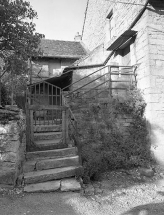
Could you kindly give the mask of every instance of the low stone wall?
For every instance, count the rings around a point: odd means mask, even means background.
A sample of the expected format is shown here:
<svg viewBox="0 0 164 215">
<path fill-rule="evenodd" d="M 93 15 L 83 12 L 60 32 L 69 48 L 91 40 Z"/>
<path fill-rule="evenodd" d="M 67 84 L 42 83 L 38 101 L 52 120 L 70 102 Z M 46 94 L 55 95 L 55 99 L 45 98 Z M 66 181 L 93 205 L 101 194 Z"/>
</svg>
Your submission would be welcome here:
<svg viewBox="0 0 164 215">
<path fill-rule="evenodd" d="M 9 106 L 8 107 L 4 109 L 0 109 L 0 184 L 10 185 L 15 186 L 16 182 L 18 176 L 21 171 L 22 165 L 25 158 L 26 145 L 25 136 L 25 118 L 22 112 L 18 108 Z"/>
</svg>

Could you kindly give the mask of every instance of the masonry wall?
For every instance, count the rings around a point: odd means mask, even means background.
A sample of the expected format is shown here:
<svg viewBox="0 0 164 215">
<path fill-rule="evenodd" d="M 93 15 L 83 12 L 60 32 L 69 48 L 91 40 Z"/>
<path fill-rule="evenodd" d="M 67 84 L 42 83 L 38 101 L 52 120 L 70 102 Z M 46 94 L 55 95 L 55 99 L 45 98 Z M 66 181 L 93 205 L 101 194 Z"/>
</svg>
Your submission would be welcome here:
<svg viewBox="0 0 164 215">
<path fill-rule="evenodd" d="M 110 39 L 105 37 L 108 36 L 108 32 L 107 25 L 108 19 L 106 19 L 108 15 L 111 11 L 113 9 L 114 31 L 114 36 L 117 37 L 127 29 L 143 6 L 146 1 L 147 0 L 122 0 L 121 2 L 129 3 L 131 4 L 126 4 L 118 3 L 114 4 L 107 0 L 89 0 L 88 8 L 85 23 L 83 35 L 82 39 L 84 43 L 91 51 L 101 44 L 103 43 L 103 44 L 109 41 L 109 40 Z"/>
<path fill-rule="evenodd" d="M 109 6 L 105 2 L 104 7 L 106 7 L 106 14 L 100 14 L 100 12 L 98 9 L 98 1 L 94 0 L 90 0 L 89 3 L 88 11 L 93 11 L 87 13 L 87 19 L 91 26 L 93 21 L 93 27 L 89 27 L 86 20 L 86 22 L 83 39 L 86 45 L 92 46 L 93 51 L 87 56 L 80 61 L 79 61 L 78 65 L 83 65 L 100 64 L 104 62 L 106 58 L 110 55 L 111 51 L 107 51 L 108 43 L 111 42 L 109 38 L 105 38 L 106 33 L 105 30 L 105 26 L 101 33 L 99 31 L 99 38 L 95 37 L 94 36 L 96 29 L 99 28 L 100 23 L 97 21 L 99 16 L 101 15 L 101 19 L 104 19 L 105 21 L 100 24 L 105 25 L 107 14 L 113 9 L 114 29 L 114 35 L 115 35 L 112 39 L 113 41 L 121 35 L 125 31 L 126 31 L 137 16 L 139 12 L 143 7 L 145 1 L 133 1 L 131 0 L 123 2 L 136 3 L 140 5 L 124 4 L 113 4 Z M 137 71 L 138 77 L 137 75 L 138 84 L 139 88 L 144 89 L 144 86 L 149 83 L 149 79 L 146 78 L 149 73 L 148 44 L 148 27 L 147 25 L 148 13 L 146 10 L 132 30 L 138 31 L 136 38 L 131 41 L 130 49 L 131 65 L 138 65 Z M 106 65 L 122 65 L 122 56 L 116 52 L 110 59 Z M 78 70 L 74 73 L 76 77 L 76 73 L 77 74 L 82 77 L 95 71 L 100 68 L 96 68 L 94 69 L 82 70 Z M 100 74 L 107 72 L 109 70 L 106 68 L 102 70 L 101 69 Z M 97 19 L 91 17 L 92 13 L 98 14 Z M 104 33 L 103 40 L 99 40 L 102 34 Z M 99 43 L 101 43 L 96 48 L 95 45 Z M 100 9 L 101 11 L 102 4 L 100 4 Z M 95 3 L 97 6 L 94 8 Z M 92 29 L 92 34 L 90 33 Z M 105 1 L 101 1 L 102 3 Z M 88 34 L 90 35 L 88 38 Z"/>
<path fill-rule="evenodd" d="M 145 115 L 151 126 L 150 132 L 152 139 L 152 143 L 159 144 L 163 144 L 164 134 L 164 58 L 164 2 L 159 0 L 155 1 L 150 0 L 148 7 L 132 29 L 137 31 L 137 35 L 130 45 L 130 49 L 131 65 L 137 65 L 137 87 L 142 90 L 144 98 L 147 104 Z M 127 30 L 136 17 L 146 1 L 139 1 L 127 0 L 123 2 L 134 3 L 134 5 L 130 4 L 120 4 L 110 5 L 105 1 L 101 0 L 101 2 L 96 0 L 90 0 L 88 11 L 86 18 L 86 22 L 84 30 L 83 41 L 88 48 L 92 50 L 91 54 L 84 58 L 79 62 L 79 65 L 84 65 L 98 63 L 102 63 L 111 52 L 106 50 L 106 49 L 111 41 L 107 38 L 105 30 L 105 21 L 108 14 L 113 7 L 114 27 L 114 36 L 113 41 L 120 36 L 123 32 Z M 120 55 L 116 53 L 108 60 L 108 65 L 121 65 L 122 60 Z M 86 70 L 79 70 L 79 74 L 84 77 L 87 74 Z M 87 71 L 91 74 L 91 69 Z M 103 13 L 100 12 L 102 9 Z M 135 5 L 140 4 L 142 5 Z"/>
<path fill-rule="evenodd" d="M 26 146 L 25 129 L 25 122 L 23 114 L 18 110 L 20 109 L 14 108 L 9 107 L 6 109 L 1 109 L 0 112 L 0 184 L 14 186 L 16 183 L 18 177 L 22 170 L 22 166 L 25 159 Z"/>
<path fill-rule="evenodd" d="M 145 88 L 144 92 L 147 103 L 147 112 L 149 121 L 151 125 L 151 132 L 152 142 L 156 145 L 162 145 L 164 144 L 163 139 L 164 141 L 164 29 L 164 3 L 163 1 L 159 1 L 157 2 L 152 4 L 148 11 L 148 41 L 149 45 L 148 49 L 149 53 L 149 57 L 150 73 L 148 74 L 149 78 L 149 83 Z"/>
</svg>

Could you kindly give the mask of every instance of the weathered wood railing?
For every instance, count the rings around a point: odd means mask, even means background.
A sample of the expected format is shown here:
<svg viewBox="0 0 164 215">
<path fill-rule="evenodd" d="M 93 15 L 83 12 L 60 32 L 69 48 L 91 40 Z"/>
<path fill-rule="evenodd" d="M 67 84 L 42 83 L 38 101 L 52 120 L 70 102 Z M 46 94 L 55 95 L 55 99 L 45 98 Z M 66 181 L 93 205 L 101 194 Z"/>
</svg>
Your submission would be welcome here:
<svg viewBox="0 0 164 215">
<path fill-rule="evenodd" d="M 72 145 L 76 146 L 78 150 L 79 160 L 80 164 L 82 163 L 81 156 L 81 148 L 79 138 L 78 127 L 78 123 L 76 118 L 68 104 L 65 97 L 64 98 L 64 93 L 63 91 L 62 102 L 63 100 L 63 104 L 66 108 L 64 113 L 63 111 L 63 126 L 64 126 L 63 130 L 65 133 L 64 138 L 65 136 L 65 141 L 66 141 L 68 145 Z"/>
</svg>

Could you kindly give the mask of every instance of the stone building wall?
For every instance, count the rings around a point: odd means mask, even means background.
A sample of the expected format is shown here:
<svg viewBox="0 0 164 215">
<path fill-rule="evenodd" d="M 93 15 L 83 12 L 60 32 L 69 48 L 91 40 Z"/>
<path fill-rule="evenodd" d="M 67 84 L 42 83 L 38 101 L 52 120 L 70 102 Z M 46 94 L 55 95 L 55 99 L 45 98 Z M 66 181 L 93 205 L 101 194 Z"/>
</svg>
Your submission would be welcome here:
<svg viewBox="0 0 164 215">
<path fill-rule="evenodd" d="M 146 0 L 122 0 L 125 4 L 119 3 L 111 3 L 110 0 L 89 0 L 87 12 L 84 29 L 82 40 L 89 50 L 93 50 L 94 49 L 101 44 L 108 41 L 109 38 L 105 38 L 108 34 L 107 24 L 108 20 L 107 17 L 108 15 L 111 11 L 113 8 L 114 32 L 114 36 L 118 36 L 126 30 L 130 25 L 138 13 L 142 8 Z M 128 2 L 131 4 L 126 4 Z"/>
<path fill-rule="evenodd" d="M 137 71 L 138 77 L 138 84 L 141 89 L 145 86 L 141 83 L 149 81 L 145 79 L 145 75 L 149 73 L 148 47 L 148 27 L 147 25 L 148 13 L 146 10 L 132 30 L 134 30 L 138 32 L 135 40 L 131 42 L 130 49 L 131 65 L 138 65 Z M 114 26 L 115 37 L 111 40 L 118 38 L 124 31 L 126 31 L 131 24 L 135 19 L 139 12 L 143 7 L 145 1 L 138 1 L 126 0 L 126 2 L 132 2 L 130 3 L 138 2 L 139 5 L 135 5 L 119 4 L 106 5 L 107 9 L 106 15 L 102 17 L 106 20 L 107 15 L 113 7 L 113 16 L 115 25 Z M 110 55 L 111 51 L 106 50 L 109 41 L 104 37 L 103 43 L 101 40 L 98 40 L 102 44 L 97 47 L 92 46 L 94 49 L 90 54 L 79 61 L 78 65 L 85 65 L 100 64 L 104 62 L 106 58 Z M 94 36 L 95 30 L 93 31 L 91 42 L 89 37 L 87 37 L 89 31 L 92 32 L 90 27 L 88 31 L 88 26 L 86 24 L 83 37 L 84 41 L 83 42 L 87 44 L 93 44 L 91 43 L 97 44 L 97 40 Z M 123 57 L 116 52 L 108 61 L 107 65 L 122 65 Z M 94 69 L 76 70 L 73 74 L 77 74 L 81 77 L 85 76 L 100 68 L 96 68 Z M 92 9 L 95 2 L 95 0 L 90 0 L 90 5 L 89 3 L 88 12 Z M 97 23 L 97 20 L 89 18 L 94 22 L 94 25 L 98 27 L 99 23 Z M 107 67 L 99 72 L 101 74 L 108 71 Z M 95 8 L 92 13 L 96 13 Z M 105 29 L 103 34 L 105 35 Z M 86 34 L 86 39 L 84 38 Z M 101 24 L 105 24 L 105 22 Z"/>
<path fill-rule="evenodd" d="M 163 143 L 164 135 L 164 83 L 164 6 L 164 2 L 159 0 L 155 1 L 150 0 L 148 7 L 132 29 L 133 30 L 137 31 L 136 38 L 130 43 L 130 51 L 131 65 L 137 65 L 137 87 L 142 90 L 144 98 L 147 104 L 145 115 L 151 126 L 151 133 L 152 141 L 156 144 Z M 92 51 L 91 53 L 80 61 L 78 65 L 88 65 L 92 64 L 103 63 L 106 58 L 111 52 L 106 49 L 110 40 L 107 36 L 106 27 L 106 18 L 113 7 L 114 29 L 114 36 L 113 40 L 119 37 L 123 32 L 127 30 L 145 4 L 146 0 L 122 0 L 122 2 L 134 3 L 134 5 L 130 4 L 109 4 L 109 2 L 105 0 L 89 0 L 88 9 L 84 30 L 83 39 L 84 44 Z M 116 52 L 110 59 L 107 64 L 110 65 L 116 64 L 117 65 L 122 65 L 122 57 Z M 89 69 L 91 70 L 78 70 L 75 72 L 84 76 L 96 70 Z"/>
<path fill-rule="evenodd" d="M 149 119 L 151 126 L 152 142 L 156 145 L 163 145 L 164 133 L 164 29 L 164 3 L 163 1 L 159 1 L 157 2 L 152 4 L 148 11 L 148 44 L 149 44 L 148 48 L 149 56 L 148 55 L 150 69 L 149 74 L 147 74 L 149 78 L 149 82 L 147 86 L 144 91 L 146 100 L 148 105 L 147 106 L 147 110 Z"/>
<path fill-rule="evenodd" d="M 26 146 L 25 133 L 25 122 L 23 114 L 18 110 L 20 109 L 16 109 L 13 111 L 9 106 L 9 109 L 1 109 L 0 112 L 0 184 L 15 186 L 17 178 L 21 171 L 22 165 L 24 161 L 25 157 Z"/>
</svg>

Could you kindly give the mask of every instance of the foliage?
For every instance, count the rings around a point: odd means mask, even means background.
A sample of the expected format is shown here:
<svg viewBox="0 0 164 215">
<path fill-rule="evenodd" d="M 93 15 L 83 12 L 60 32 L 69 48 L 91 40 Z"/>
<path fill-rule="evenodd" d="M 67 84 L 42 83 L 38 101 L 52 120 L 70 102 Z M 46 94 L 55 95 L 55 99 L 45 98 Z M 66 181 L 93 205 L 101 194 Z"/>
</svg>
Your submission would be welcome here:
<svg viewBox="0 0 164 215">
<path fill-rule="evenodd" d="M 0 73 L 0 77 L 2 82 L 6 84 L 6 86 L 10 91 L 14 90 L 14 93 L 20 92 L 20 84 L 22 89 L 23 84 L 26 85 L 25 82 L 28 73 L 29 61 L 33 56 L 37 56 L 42 54 L 39 48 L 40 41 L 45 35 L 40 34 L 35 31 L 35 25 L 32 19 L 37 18 L 37 14 L 31 7 L 29 2 L 22 0 L 0 0 L 0 24 L 1 28 L 0 33 L 0 66 L 1 64 Z M 14 86 L 15 89 L 11 89 L 11 86 Z"/>
<path fill-rule="evenodd" d="M 7 90 L 4 84 L 1 83 L 1 92 L 0 90 L 1 94 L 1 104 L 3 108 L 5 105 L 9 105 L 10 103 L 10 99 L 8 95 L 9 95 Z"/>
<path fill-rule="evenodd" d="M 27 66 L 29 57 L 38 55 L 39 49 L 38 51 L 38 46 L 43 35 L 35 32 L 35 24 L 31 21 L 37 17 L 37 13 L 31 7 L 29 2 L 22 0 L 0 0 L 0 24 L 1 28 L 0 35 L 0 58 L 4 60 L 4 65 L 3 70 L 11 71 L 15 74 L 21 74 L 27 71 Z"/>
<path fill-rule="evenodd" d="M 81 110 L 81 116 L 79 124 L 79 129 L 80 139 L 82 150 L 82 159 L 84 170 L 84 181 L 86 182 L 90 179 L 96 179 L 102 171 L 111 170 L 121 168 L 131 168 L 135 166 L 144 166 L 148 165 L 151 159 L 150 155 L 148 133 L 146 121 L 144 117 L 144 113 L 146 105 L 140 91 L 136 89 L 133 89 L 128 91 L 126 99 L 123 101 L 113 98 L 105 106 L 98 104 L 93 104 L 85 110 Z"/>
</svg>

